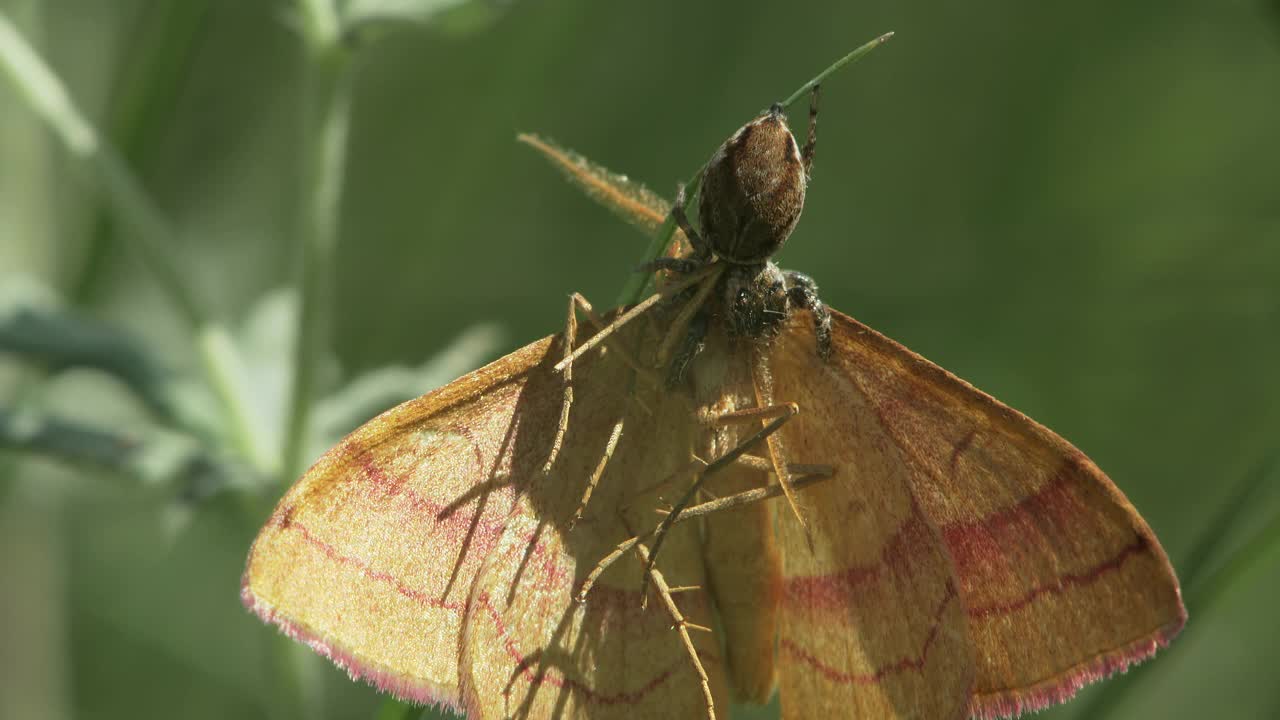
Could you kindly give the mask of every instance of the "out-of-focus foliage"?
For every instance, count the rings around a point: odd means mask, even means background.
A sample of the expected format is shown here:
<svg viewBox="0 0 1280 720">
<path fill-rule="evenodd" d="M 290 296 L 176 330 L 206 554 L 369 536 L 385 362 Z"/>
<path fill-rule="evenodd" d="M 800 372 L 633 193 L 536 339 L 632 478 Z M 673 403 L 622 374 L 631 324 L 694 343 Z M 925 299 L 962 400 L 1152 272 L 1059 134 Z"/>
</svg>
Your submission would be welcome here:
<svg viewBox="0 0 1280 720">
<path fill-rule="evenodd" d="M 1111 712 L 1111 718 L 1275 717 L 1279 573 L 1221 571 L 1280 511 L 1280 483 L 1268 464 L 1280 445 L 1280 51 L 1280 14 L 1271 0 L 1112 3 L 674 2 L 348 0 L 338 5 L 353 55 L 353 112 L 333 288 L 332 351 L 314 359 L 324 397 L 316 406 L 307 455 L 373 411 L 559 327 L 570 290 L 608 305 L 647 243 L 643 235 L 585 199 L 514 137 L 539 131 L 668 197 L 734 128 L 864 39 L 893 29 L 894 41 L 825 84 L 817 164 L 804 219 L 778 260 L 817 278 L 825 302 L 871 324 L 1064 434 L 1106 469 L 1154 527 L 1177 566 L 1194 564 L 1222 587 L 1187 591 L 1214 600 L 1173 647 L 1149 665 Z M 296 690 L 280 686 L 275 635 L 239 607 L 237 576 L 258 522 L 279 489 L 269 464 L 241 463 L 218 424 L 217 394 L 202 385 L 200 347 L 138 254 L 135 241 L 84 164 L 73 160 L 5 80 L 0 80 L 0 667 L 0 717 L 268 717 Z M 255 440 L 268 456 L 280 450 L 291 368 L 297 300 L 277 290 L 296 282 L 296 215 L 304 192 L 298 115 L 306 66 L 295 3 L 192 0 L 0 0 L 0 9 L 44 58 L 174 226 L 170 248 L 185 284 L 226 327 Z M 305 661 L 299 676 L 319 717 L 370 717 L 395 710 L 324 663 Z M 1080 717 L 1101 694 L 1093 688 L 1047 717 Z"/>
</svg>

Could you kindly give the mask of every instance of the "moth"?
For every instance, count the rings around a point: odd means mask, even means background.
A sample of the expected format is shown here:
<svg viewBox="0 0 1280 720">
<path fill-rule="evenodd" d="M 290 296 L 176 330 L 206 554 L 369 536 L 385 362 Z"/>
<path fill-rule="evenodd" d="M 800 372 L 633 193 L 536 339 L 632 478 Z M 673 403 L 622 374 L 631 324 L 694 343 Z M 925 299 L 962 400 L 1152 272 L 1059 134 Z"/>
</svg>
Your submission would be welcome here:
<svg viewBox="0 0 1280 720">
<path fill-rule="evenodd" d="M 748 122 L 719 148 L 705 167 L 696 228 L 686 215 L 683 189 L 671 210 L 680 229 L 677 250 L 647 265 L 661 289 L 637 306 L 600 316 L 583 296 L 571 297 L 566 329 L 375 418 L 330 450 L 286 493 L 251 548 L 241 597 L 249 609 L 358 677 L 409 702 L 445 704 L 474 719 L 725 717 L 730 701 L 765 702 L 778 691 L 784 718 L 1001 718 L 1066 700 L 1080 687 L 1149 657 L 1178 633 L 1187 619 L 1173 570 L 1155 535 L 1122 493 L 1092 461 L 1058 435 L 857 321 L 820 303 L 815 282 L 771 262 L 799 219 L 816 147 L 817 87 L 813 88 L 807 142 L 799 146 L 779 105 Z M 526 138 L 597 195 L 654 226 L 669 210 L 661 200 L 537 138 Z"/>
</svg>

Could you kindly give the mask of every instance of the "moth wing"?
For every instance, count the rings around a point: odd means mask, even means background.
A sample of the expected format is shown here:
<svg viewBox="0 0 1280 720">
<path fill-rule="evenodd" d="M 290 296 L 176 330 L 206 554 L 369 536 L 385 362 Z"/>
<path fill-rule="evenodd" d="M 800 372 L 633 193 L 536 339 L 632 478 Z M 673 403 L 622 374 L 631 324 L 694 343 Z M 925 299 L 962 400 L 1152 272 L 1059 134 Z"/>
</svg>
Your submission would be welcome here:
<svg viewBox="0 0 1280 720">
<path fill-rule="evenodd" d="M 768 703 L 776 685 L 777 593 L 781 583 L 782 562 L 774 529 L 775 500 L 717 512 L 705 518 L 703 553 L 721 628 L 725 635 L 726 670 L 738 701 L 759 704 Z M 730 467 L 716 475 L 710 487 L 714 495 L 722 497 L 761 487 L 762 477 L 759 471 Z"/>
<path fill-rule="evenodd" d="M 797 425 L 825 438 L 838 428 L 845 437 L 870 433 L 891 474 L 903 484 L 949 558 L 975 670 L 968 713 L 981 718 L 1011 716 L 1066 700 L 1081 686 L 1147 658 L 1179 632 L 1186 618 L 1176 577 L 1157 538 L 1118 488 L 1083 454 L 1059 436 L 887 338 L 840 313 L 833 313 L 833 352 L 825 367 L 813 351 L 812 333 L 804 329 L 808 316 L 799 314 L 776 355 L 780 398 L 790 377 L 813 388 L 806 395 L 814 410 Z M 862 477 L 846 489 L 870 503 Z M 792 428 L 790 444 L 803 448 L 803 434 Z"/>
<path fill-rule="evenodd" d="M 600 577 L 582 604 L 574 601 L 574 592 L 601 559 L 635 532 L 651 529 L 660 521 L 655 494 L 644 492 L 688 465 L 696 425 L 687 403 L 664 392 L 636 386 L 630 368 L 608 351 L 584 356 L 574 367 L 574 402 L 560 455 L 547 476 L 537 475 L 523 494 L 473 584 L 462 649 L 464 701 L 471 718 L 571 718 L 605 720 L 644 717 L 706 718 L 705 698 L 697 673 L 663 604 L 654 594 L 642 608 L 640 591 L 643 567 L 635 555 L 624 556 Z M 697 527 L 691 523 L 674 528 L 656 563 L 670 586 L 707 586 Z M 718 706 L 728 711 L 719 647 L 715 635 L 694 631 L 692 638 Z M 712 627 L 711 602 L 703 589 L 673 595 L 686 621 Z M 517 429 L 516 463 L 524 457 L 525 437 L 531 454 L 544 459 L 555 417 L 543 427 Z M 581 519 L 571 530 L 567 528 L 619 422 L 622 431 Z M 558 400 L 561 377 L 540 366 L 530 379 L 527 393 L 546 384 Z M 622 332 L 623 342 L 637 348 L 637 332 Z M 679 494 L 679 482 L 666 491 Z"/>
<path fill-rule="evenodd" d="M 458 707 L 460 637 L 472 581 L 484 557 L 497 543 L 517 497 L 509 454 L 503 451 L 514 417 L 538 399 L 525 397 L 529 376 L 553 344 L 547 337 L 427 395 L 405 403 L 364 424 L 327 453 L 284 495 L 251 548 L 242 582 L 242 599 L 248 608 L 358 677 L 405 700 Z"/>
<path fill-rule="evenodd" d="M 656 483 L 688 461 L 692 428 L 687 407 L 651 392 L 638 403 L 629 400 L 630 370 L 612 353 L 586 355 L 575 366 L 575 404 L 561 451 L 549 474 L 542 474 L 560 415 L 564 378 L 551 368 L 563 353 L 557 338 L 548 338 L 369 422 L 329 452 L 286 494 L 252 548 L 241 589 L 246 606 L 363 679 L 408 701 L 449 704 L 474 720 L 512 716 L 605 719 L 673 713 L 680 718 L 705 714 L 704 696 L 691 663 L 661 603 L 639 608 L 640 564 L 624 560 L 606 572 L 581 606 L 572 600 L 572 592 L 601 558 L 630 535 L 627 525 L 650 527 L 659 519 L 634 488 Z M 658 563 L 672 585 L 706 585 L 694 527 L 673 531 Z M 583 518 L 571 532 L 567 526 L 618 419 L 625 419 L 623 432 Z M 724 685 L 714 636 L 694 638 L 715 695 L 723 701 Z M 676 595 L 688 621 L 711 626 L 710 602 L 702 591 Z"/>
<path fill-rule="evenodd" d="M 774 505 L 774 526 L 783 564 L 777 596 L 777 669 L 783 718 L 846 717 L 958 719 L 967 717 L 968 701 L 975 677 L 975 663 L 958 586 L 939 531 L 912 493 L 910 471 L 867 397 L 848 384 L 833 354 L 831 370 L 826 370 L 815 352 L 812 334 L 790 330 L 777 339 L 771 359 L 775 402 L 797 402 L 801 413 L 781 430 L 790 462 L 831 464 L 836 475 L 801 492 L 798 506 L 808 531 L 785 506 Z"/>
</svg>

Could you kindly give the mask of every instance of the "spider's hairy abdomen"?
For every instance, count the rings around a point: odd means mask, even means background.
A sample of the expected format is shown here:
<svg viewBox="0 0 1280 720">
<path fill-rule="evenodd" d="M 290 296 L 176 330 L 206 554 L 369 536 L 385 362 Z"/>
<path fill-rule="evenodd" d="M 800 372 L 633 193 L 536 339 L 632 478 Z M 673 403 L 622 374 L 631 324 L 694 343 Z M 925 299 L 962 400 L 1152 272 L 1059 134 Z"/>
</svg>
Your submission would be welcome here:
<svg viewBox="0 0 1280 720">
<path fill-rule="evenodd" d="M 742 127 L 719 148 L 707 165 L 704 177 L 699 212 L 701 227 L 710 249 L 719 257 L 733 263 L 752 264 L 763 262 L 780 249 L 796 225 L 803 207 L 807 181 L 805 167 L 795 140 L 780 109 L 776 107 Z"/>
</svg>

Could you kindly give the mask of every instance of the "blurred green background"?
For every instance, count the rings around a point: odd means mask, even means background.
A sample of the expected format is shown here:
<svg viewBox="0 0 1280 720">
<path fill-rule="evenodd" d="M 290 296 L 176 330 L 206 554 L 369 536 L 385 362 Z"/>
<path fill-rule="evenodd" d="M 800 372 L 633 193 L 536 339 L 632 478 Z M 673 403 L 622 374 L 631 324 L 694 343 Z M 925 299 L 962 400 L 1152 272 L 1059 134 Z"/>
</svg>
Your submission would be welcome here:
<svg viewBox="0 0 1280 720">
<path fill-rule="evenodd" d="M 611 305 L 647 240 L 590 202 L 513 136 L 540 131 L 668 197 L 734 128 L 854 46 L 889 29 L 898 37 L 825 85 L 816 171 L 805 215 L 779 262 L 815 275 L 827 303 L 868 323 L 1064 434 L 1105 468 L 1154 528 L 1188 584 L 1191 624 L 1183 638 L 1141 671 L 1094 688 L 1046 717 L 1280 717 L 1277 543 L 1272 541 L 1280 500 L 1272 459 L 1280 445 L 1280 5 L 1272 0 L 1043 3 L 806 2 L 648 3 L 524 0 L 464 6 L 416 23 L 368 26 L 351 40 L 352 114 L 330 305 L 331 357 L 311 358 L 325 392 L 391 364 L 419 368 L 394 382 L 430 385 L 560 328 L 570 290 Z M 289 717 L 298 693 L 309 717 L 396 717 L 397 709 L 324 663 L 300 661 L 299 691 L 280 680 L 278 641 L 238 603 L 238 573 L 262 512 L 279 489 L 270 460 L 231 478 L 188 470 L 236 458 L 200 370 L 197 344 L 85 163 L 71 157 L 3 73 L 0 95 L 0 421 L 9 428 L 0 457 L 0 716 L 7 718 Z M 298 278 L 299 216 L 314 191 L 302 118 L 309 72 L 294 3 L 253 0 L 0 0 L 0 10 L 43 57 L 170 220 L 180 281 L 230 329 L 254 433 L 269 458 L 280 454 L 294 304 L 278 291 Z M 168 430 L 122 375 L 75 367 L 56 351 L 21 349 L 20 315 L 33 309 L 76 330 L 52 333 L 53 345 L 96 328 L 123 332 L 154 366 L 191 432 Z M 48 417 L 114 433 L 98 461 L 67 465 L 56 440 L 86 438 L 39 423 Z M 307 461 L 359 403 L 350 398 L 308 438 Z M 368 1 L 353 6 L 426 12 L 443 3 Z M 26 447 L 19 427 L 44 427 L 54 447 Z M 147 448 L 110 473 L 94 470 L 132 448 Z"/>
</svg>

